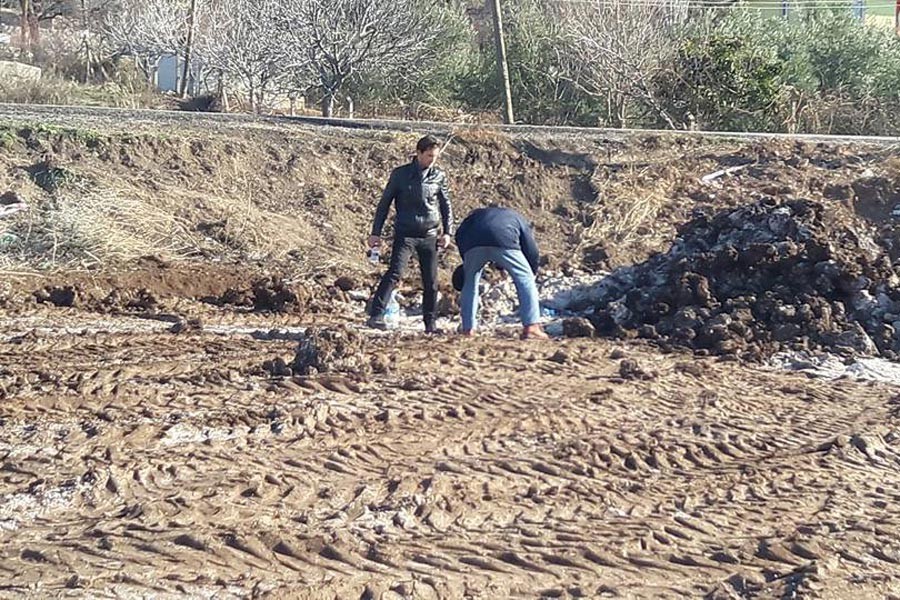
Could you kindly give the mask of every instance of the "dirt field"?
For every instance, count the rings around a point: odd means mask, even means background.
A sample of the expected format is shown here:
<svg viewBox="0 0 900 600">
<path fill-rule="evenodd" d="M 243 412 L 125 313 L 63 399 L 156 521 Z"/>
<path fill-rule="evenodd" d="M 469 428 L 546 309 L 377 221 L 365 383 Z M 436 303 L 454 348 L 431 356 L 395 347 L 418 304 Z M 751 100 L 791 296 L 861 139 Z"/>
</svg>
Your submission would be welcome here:
<svg viewBox="0 0 900 600">
<path fill-rule="evenodd" d="M 277 126 L 211 131 L 193 154 L 202 126 L 183 124 L 179 134 L 151 132 L 122 145 L 122 133 L 109 124 L 92 124 L 98 130 L 38 130 L 10 121 L 7 146 L 0 146 L 0 190 L 30 204 L 29 211 L 8 222 L 0 298 L 0 597 L 175 598 L 683 598 L 900 598 L 900 436 L 897 385 L 780 371 L 759 360 L 645 339 L 626 327 L 615 336 L 520 343 L 514 327 L 496 326 L 475 339 L 362 329 L 364 295 L 376 278 L 359 249 L 380 183 L 414 134 L 323 133 Z M 807 199 L 865 229 L 891 255 L 900 168 L 895 148 L 777 142 L 493 138 L 472 133 L 448 147 L 445 163 L 456 183 L 459 213 L 497 194 L 535 219 L 550 273 L 587 273 L 650 262 L 669 247 L 696 210 L 727 211 L 767 197 Z M 103 244 L 85 225 L 86 199 L 111 197 L 139 199 L 144 210 L 124 219 L 111 209 L 86 213 L 104 227 Z M 53 184 L 27 170 L 37 164 L 69 173 Z M 699 177 L 737 164 L 742 169 L 701 184 Z M 416 299 L 415 271 L 403 290 Z M 162 247 L 147 232 L 180 242 Z M 459 259 L 447 254 L 443 276 Z M 75 213 L 61 213 L 68 198 Z"/>
</svg>

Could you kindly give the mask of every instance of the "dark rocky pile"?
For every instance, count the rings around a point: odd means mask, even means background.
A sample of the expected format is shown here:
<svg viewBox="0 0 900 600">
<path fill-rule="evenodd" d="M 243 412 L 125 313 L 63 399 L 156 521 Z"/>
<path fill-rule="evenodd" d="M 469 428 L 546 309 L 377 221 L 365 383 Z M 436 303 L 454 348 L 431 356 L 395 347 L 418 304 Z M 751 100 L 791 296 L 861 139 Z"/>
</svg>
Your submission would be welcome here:
<svg viewBox="0 0 900 600">
<path fill-rule="evenodd" d="M 781 350 L 822 349 L 846 354 L 879 355 L 896 359 L 900 346 L 900 281 L 886 253 L 873 239 L 874 228 L 838 205 L 804 200 L 778 201 L 769 197 L 757 203 L 713 214 L 699 214 L 680 228 L 670 252 L 615 272 L 607 279 L 591 320 L 601 335 L 655 339 L 663 347 L 681 346 L 712 354 L 737 355 L 750 360 L 761 360 Z"/>
</svg>

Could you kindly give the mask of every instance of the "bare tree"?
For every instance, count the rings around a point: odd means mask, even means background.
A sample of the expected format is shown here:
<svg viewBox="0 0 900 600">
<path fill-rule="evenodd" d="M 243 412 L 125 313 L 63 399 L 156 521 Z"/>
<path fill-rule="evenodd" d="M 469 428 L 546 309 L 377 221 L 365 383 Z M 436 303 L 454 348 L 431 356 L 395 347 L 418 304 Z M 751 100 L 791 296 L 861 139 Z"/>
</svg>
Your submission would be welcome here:
<svg viewBox="0 0 900 600">
<path fill-rule="evenodd" d="M 100 45 L 97 38 L 102 32 L 100 24 L 104 22 L 109 10 L 113 8 L 118 0 L 78 0 L 77 15 L 81 40 L 80 45 L 84 63 L 83 82 L 87 83 L 93 78 L 95 63 L 100 57 Z M 106 76 L 105 69 L 100 65 L 101 72 Z"/>
<path fill-rule="evenodd" d="M 110 52 L 115 56 L 133 56 L 149 80 L 152 78 L 159 60 L 163 55 L 180 53 L 187 29 L 188 5 L 187 0 L 117 0 L 114 6 L 107 11 L 102 23 L 102 36 Z"/>
<path fill-rule="evenodd" d="M 20 48 L 23 56 L 28 52 L 33 53 L 40 42 L 40 21 L 52 21 L 56 18 L 73 12 L 71 3 L 66 0 L 17 0 L 20 19 Z"/>
<path fill-rule="evenodd" d="M 407 69 L 415 71 L 418 61 L 425 60 L 431 47 L 431 43 L 440 32 L 429 25 L 426 14 L 416 2 L 392 0 L 285 0 L 280 3 L 280 26 L 290 41 L 293 54 L 287 65 L 293 70 L 307 70 L 314 76 L 322 96 L 322 114 L 327 117 L 332 115 L 335 103 L 345 83 L 353 77 L 365 73 L 379 73 L 386 77 L 390 77 Z"/>
<path fill-rule="evenodd" d="M 566 50 L 570 55 L 569 64 L 573 70 L 570 76 L 573 83 L 589 95 L 603 99 L 607 106 L 607 112 L 616 126 L 625 127 L 631 117 L 629 110 L 636 104 L 650 110 L 674 129 L 676 125 L 655 98 L 652 81 L 665 65 L 665 58 L 670 51 L 672 28 L 687 16 L 688 0 L 672 0 L 642 3 L 631 0 L 587 0 L 579 3 L 568 3 L 560 10 L 568 45 Z"/>
<path fill-rule="evenodd" d="M 188 90 L 188 84 L 191 72 L 191 64 L 194 48 L 197 20 L 197 0 L 190 0 L 187 19 L 188 19 L 186 41 L 184 47 L 184 52 L 183 71 L 181 85 L 179 92 L 180 97 L 184 100 L 187 96 Z"/>
<path fill-rule="evenodd" d="M 203 16 L 203 23 L 198 32 L 197 47 L 198 58 L 206 68 L 212 70 L 247 94 L 254 112 L 260 112 L 272 96 L 283 90 L 284 83 L 294 75 L 287 66 L 288 45 L 283 36 L 283 30 L 276 28 L 278 7 L 273 0 L 219 0 L 209 5 Z"/>
</svg>

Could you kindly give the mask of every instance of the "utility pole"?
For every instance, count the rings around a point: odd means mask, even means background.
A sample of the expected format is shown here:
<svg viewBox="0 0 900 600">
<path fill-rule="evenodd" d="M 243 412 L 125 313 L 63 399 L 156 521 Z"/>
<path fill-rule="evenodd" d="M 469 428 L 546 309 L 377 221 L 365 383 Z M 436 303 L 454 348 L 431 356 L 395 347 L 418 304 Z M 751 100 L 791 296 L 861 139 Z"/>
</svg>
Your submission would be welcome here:
<svg viewBox="0 0 900 600">
<path fill-rule="evenodd" d="M 900 35 L 900 0 L 896 0 L 895 9 L 895 21 L 894 19 L 895 27 L 895 31 L 897 35 Z"/>
<path fill-rule="evenodd" d="M 86 0 L 81 0 L 80 4 L 81 10 L 83 45 L 85 55 L 84 59 L 85 61 L 84 84 L 89 83 L 92 78 L 92 55 L 89 34 L 89 27 L 88 10 L 86 4 Z"/>
<path fill-rule="evenodd" d="M 507 61 L 506 48 L 503 33 L 502 18 L 500 0 L 492 0 L 494 31 L 498 69 L 498 73 L 503 86 L 504 96 L 504 122 L 508 124 L 515 123 L 514 119 L 510 81 Z"/>
<path fill-rule="evenodd" d="M 191 71 L 191 64 L 195 32 L 197 0 L 191 0 L 188 18 L 188 30 L 185 49 L 184 63 L 182 77 L 180 92 L 181 99 L 187 98 L 188 92 L 188 82 Z"/>
<path fill-rule="evenodd" d="M 31 45 L 30 34 L 30 13 L 31 11 L 30 0 L 20 0 L 21 15 L 20 22 L 20 45 L 21 59 L 24 60 L 27 50 Z"/>
</svg>

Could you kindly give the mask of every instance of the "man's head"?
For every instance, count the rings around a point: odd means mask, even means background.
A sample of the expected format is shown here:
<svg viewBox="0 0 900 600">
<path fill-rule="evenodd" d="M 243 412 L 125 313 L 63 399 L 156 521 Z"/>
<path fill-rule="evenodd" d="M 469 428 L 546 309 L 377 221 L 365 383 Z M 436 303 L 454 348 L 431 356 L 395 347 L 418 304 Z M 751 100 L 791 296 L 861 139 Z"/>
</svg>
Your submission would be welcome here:
<svg viewBox="0 0 900 600">
<path fill-rule="evenodd" d="M 457 291 L 461 292 L 464 286 L 465 274 L 463 265 L 459 265 L 452 274 L 451 280 L 453 288 Z"/>
<path fill-rule="evenodd" d="M 418 164 L 424 169 L 431 167 L 440 152 L 438 140 L 434 136 L 428 135 L 421 138 L 416 145 L 416 156 Z"/>
</svg>

